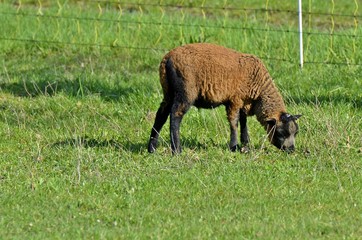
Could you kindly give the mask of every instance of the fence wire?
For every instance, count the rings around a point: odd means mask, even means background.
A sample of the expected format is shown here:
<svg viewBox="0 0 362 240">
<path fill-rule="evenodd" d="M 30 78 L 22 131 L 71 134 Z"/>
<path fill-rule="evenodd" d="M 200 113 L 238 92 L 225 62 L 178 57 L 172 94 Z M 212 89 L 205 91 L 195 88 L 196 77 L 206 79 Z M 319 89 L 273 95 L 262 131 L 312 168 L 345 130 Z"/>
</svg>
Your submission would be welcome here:
<svg viewBox="0 0 362 240">
<path fill-rule="evenodd" d="M 57 1 L 55 5 L 56 11 L 48 13 L 53 4 L 39 0 L 35 5 L 20 1 L 0 10 L 0 17 L 15 21 L 16 31 L 1 31 L 0 36 L 0 41 L 17 42 L 22 42 L 30 44 L 69 45 L 80 47 L 93 47 L 166 52 L 170 47 L 159 44 L 161 38 L 168 34 L 161 31 L 165 28 L 177 28 L 179 33 L 185 38 L 185 31 L 192 29 L 203 34 L 210 28 L 215 32 L 232 31 L 246 37 L 254 34 L 264 39 L 262 46 L 264 43 L 262 58 L 274 61 L 282 61 L 298 64 L 298 56 L 296 51 L 287 52 L 291 47 L 285 45 L 283 54 L 277 54 L 285 57 L 274 57 L 268 51 L 267 45 L 271 34 L 275 34 L 297 40 L 299 31 L 296 27 L 298 11 L 291 9 L 272 8 L 268 2 L 259 8 L 229 6 L 226 1 L 219 6 L 208 6 L 203 3 L 197 6 L 184 4 L 148 3 L 139 3 L 116 1 L 91 0 L 86 2 L 95 5 L 91 15 L 84 14 L 90 7 L 85 6 L 83 1 L 76 1 L 73 5 Z M 353 0 L 353 6 L 350 14 L 344 13 L 337 13 L 333 0 L 331 0 L 329 12 L 313 11 L 311 1 L 309 1 L 308 10 L 303 13 L 305 30 L 302 37 L 306 39 L 305 64 L 327 64 L 355 66 L 362 66 L 361 58 L 357 50 L 362 36 L 359 21 L 362 17 L 359 13 L 359 4 L 358 0 Z M 131 44 L 133 41 L 119 40 L 126 31 L 138 31 L 139 36 L 144 31 L 153 30 L 159 34 L 158 38 L 155 43 L 148 46 Z M 48 30 L 52 34 L 38 34 L 36 28 L 26 35 L 19 33 L 23 30 L 17 25 L 29 21 L 36 21 L 38 25 L 46 25 L 48 21 L 55 21 L 59 29 Z M 114 42 L 105 42 L 99 39 L 101 34 L 106 32 L 101 23 L 108 23 L 119 30 L 118 36 Z M 309 53 L 319 47 L 314 46 L 317 40 L 328 46 L 328 53 L 323 60 L 309 58 Z M 61 29 L 64 25 L 75 25 L 77 30 L 70 41 L 58 36 L 64 34 Z M 182 17 L 180 22 L 171 21 L 164 15 L 171 15 L 177 13 Z M 81 34 L 86 31 L 94 31 L 93 40 L 85 40 Z M 229 24 L 229 18 L 240 18 L 245 20 L 239 25 Z M 195 23 L 185 18 L 200 16 L 202 20 Z M 249 19 L 257 20 L 266 24 L 245 24 Z M 75 11 L 67 11 L 74 6 L 79 8 L 79 15 L 74 15 Z M 206 41 L 205 36 L 197 39 L 187 39 L 191 41 Z M 221 21 L 207 21 L 215 17 L 221 16 Z M 155 8 L 157 14 L 147 17 Z M 133 16 L 127 18 L 123 17 L 126 12 Z M 280 47 L 285 44 L 281 38 Z M 336 61 L 335 59 L 347 59 L 344 61 Z M 346 51 L 349 44 L 352 50 Z M 284 16 L 286 20 L 277 20 Z M 338 44 L 342 41 L 348 44 Z M 215 11 L 221 12 L 216 16 Z M 79 3 L 83 4 L 79 7 Z"/>
</svg>

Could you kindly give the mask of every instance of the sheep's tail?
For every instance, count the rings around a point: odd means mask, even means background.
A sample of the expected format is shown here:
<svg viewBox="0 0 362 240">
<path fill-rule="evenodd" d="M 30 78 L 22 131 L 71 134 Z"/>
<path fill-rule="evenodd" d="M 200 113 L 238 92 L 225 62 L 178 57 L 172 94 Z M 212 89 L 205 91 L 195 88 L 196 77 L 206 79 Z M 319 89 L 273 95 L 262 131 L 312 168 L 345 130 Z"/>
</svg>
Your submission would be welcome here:
<svg viewBox="0 0 362 240">
<path fill-rule="evenodd" d="M 169 70 L 170 58 L 167 54 L 162 60 L 160 64 L 159 71 L 160 82 L 162 87 L 163 93 L 164 99 L 163 97 L 163 102 L 167 103 L 171 103 L 172 99 L 172 96 L 173 92 L 171 88 L 172 86 L 170 83 L 169 78 L 168 80 L 170 74 L 168 72 Z"/>
</svg>

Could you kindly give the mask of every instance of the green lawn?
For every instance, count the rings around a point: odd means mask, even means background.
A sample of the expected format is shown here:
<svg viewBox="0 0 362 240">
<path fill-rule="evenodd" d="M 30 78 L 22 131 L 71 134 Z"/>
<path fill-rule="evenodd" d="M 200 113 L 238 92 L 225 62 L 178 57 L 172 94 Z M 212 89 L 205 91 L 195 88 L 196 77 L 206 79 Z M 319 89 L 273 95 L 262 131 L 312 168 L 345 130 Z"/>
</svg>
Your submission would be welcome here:
<svg viewBox="0 0 362 240">
<path fill-rule="evenodd" d="M 78 1 L 45 1 L 0 1 L 0 18 L 1 23 L 0 42 L 0 239 L 275 239 L 358 239 L 362 234 L 362 75 L 360 43 L 362 27 L 351 18 L 340 16 L 335 18 L 333 26 L 329 15 L 313 15 L 305 18 L 306 30 L 315 34 L 305 34 L 305 65 L 302 71 L 298 65 L 298 32 L 295 12 L 278 11 L 270 12 L 252 10 L 262 8 L 296 11 L 296 4 L 273 1 L 247 1 L 241 6 L 235 1 L 225 1 L 229 10 L 222 9 L 223 4 L 208 0 L 205 9 L 196 8 L 205 1 L 188 1 L 184 3 L 185 8 L 160 7 L 149 1 L 140 6 L 92 2 L 88 5 Z M 181 128 L 182 155 L 171 156 L 167 123 L 161 134 L 160 145 L 155 154 L 147 154 L 147 141 L 162 94 L 158 78 L 158 65 L 162 57 L 169 49 L 182 44 L 199 41 L 215 43 L 260 56 L 264 61 L 282 94 L 291 113 L 304 115 L 299 121 L 300 131 L 296 140 L 296 153 L 290 154 L 282 153 L 266 141 L 265 132 L 253 116 L 248 122 L 252 151 L 248 154 L 233 153 L 228 151 L 229 129 L 224 108 L 209 110 L 191 109 L 184 118 Z M 354 1 L 336 2 L 335 6 L 317 1 L 304 1 L 304 8 L 317 12 L 361 15 L 361 8 L 357 8 Z M 338 35 L 324 35 L 332 31 Z"/>
</svg>

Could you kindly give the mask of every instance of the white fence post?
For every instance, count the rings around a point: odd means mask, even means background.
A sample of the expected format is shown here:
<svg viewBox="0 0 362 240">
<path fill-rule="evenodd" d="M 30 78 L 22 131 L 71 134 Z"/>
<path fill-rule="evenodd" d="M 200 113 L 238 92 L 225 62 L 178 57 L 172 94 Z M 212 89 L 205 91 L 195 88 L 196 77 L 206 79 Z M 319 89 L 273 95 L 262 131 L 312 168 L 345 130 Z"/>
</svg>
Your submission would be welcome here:
<svg viewBox="0 0 362 240">
<path fill-rule="evenodd" d="M 300 53 L 300 67 L 303 68 L 304 59 L 303 52 L 303 37 L 302 20 L 302 0 L 299 0 L 299 12 L 298 10 L 299 16 L 299 37 Z"/>
</svg>

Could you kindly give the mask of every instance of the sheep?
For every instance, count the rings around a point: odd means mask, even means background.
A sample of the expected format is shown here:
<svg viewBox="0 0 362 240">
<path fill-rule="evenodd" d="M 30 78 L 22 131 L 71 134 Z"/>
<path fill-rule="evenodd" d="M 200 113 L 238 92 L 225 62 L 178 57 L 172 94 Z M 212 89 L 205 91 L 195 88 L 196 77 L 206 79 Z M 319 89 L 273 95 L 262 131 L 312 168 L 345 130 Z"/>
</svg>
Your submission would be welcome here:
<svg viewBox="0 0 362 240">
<path fill-rule="evenodd" d="M 298 132 L 298 125 L 295 121 L 302 115 L 292 115 L 287 113 L 284 102 L 270 75 L 260 59 L 253 55 L 240 53 L 234 50 L 225 47 L 207 43 L 195 43 L 174 48 L 163 57 L 159 67 L 160 81 L 163 92 L 163 99 L 157 112 L 148 143 L 148 152 L 152 153 L 156 150 L 158 139 L 161 129 L 170 114 L 170 136 L 172 153 L 176 154 L 181 152 L 179 127 L 183 117 L 192 105 L 198 108 L 214 108 L 224 104 L 226 108 L 227 116 L 230 126 L 230 140 L 229 147 L 232 152 L 238 148 L 237 137 L 238 122 L 241 128 L 241 152 L 248 152 L 249 137 L 247 127 L 247 116 L 256 115 L 257 119 L 267 132 L 269 141 L 278 148 L 287 152 L 294 152 L 295 136 Z"/>
</svg>

